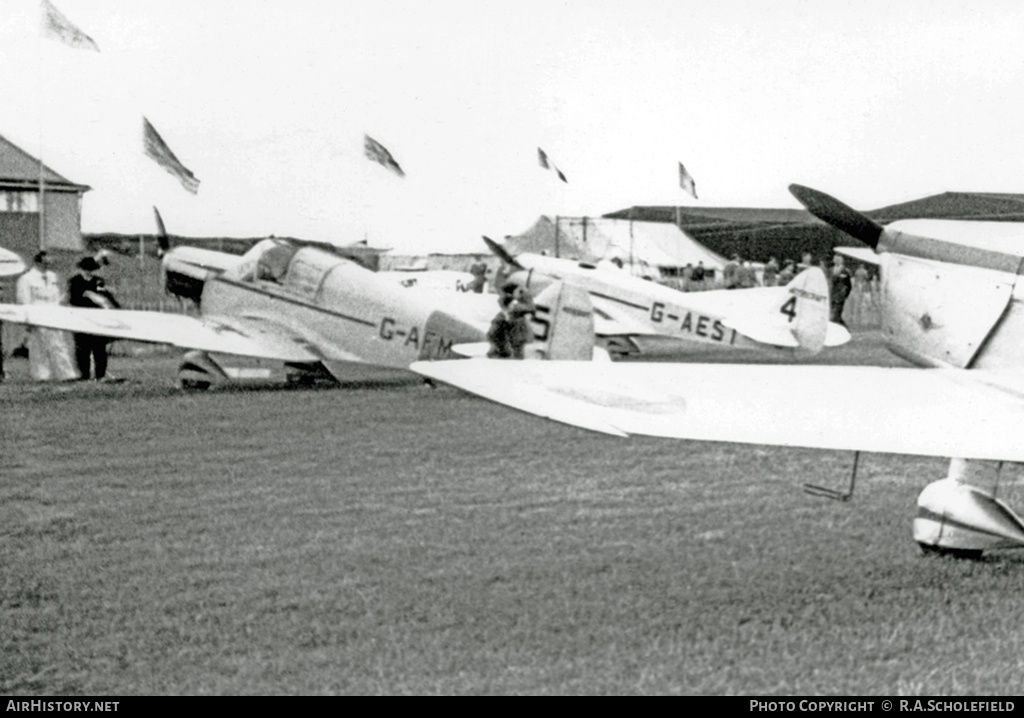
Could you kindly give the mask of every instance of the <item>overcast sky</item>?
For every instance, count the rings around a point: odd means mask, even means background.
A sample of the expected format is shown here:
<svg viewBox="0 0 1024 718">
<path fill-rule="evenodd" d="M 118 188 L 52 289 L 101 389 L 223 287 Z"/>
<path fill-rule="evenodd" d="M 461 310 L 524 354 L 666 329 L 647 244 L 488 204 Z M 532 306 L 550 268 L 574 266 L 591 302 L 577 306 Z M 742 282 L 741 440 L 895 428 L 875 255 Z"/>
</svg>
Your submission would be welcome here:
<svg viewBox="0 0 1024 718">
<path fill-rule="evenodd" d="M 581 0 L 53 0 L 58 9 L 99 44 L 99 54 L 40 39 L 38 0 L 0 0 L 4 80 L 0 133 L 73 181 L 92 186 L 83 202 L 83 231 L 152 232 L 155 204 L 172 233 L 201 236 L 287 235 L 345 243 L 365 239 L 405 251 L 484 251 L 481 233 L 499 237 L 525 230 L 540 215 L 597 215 L 634 205 L 798 207 L 786 188 L 793 181 L 823 189 L 864 210 L 943 191 L 1024 192 L 1024 4 L 1016 0 L 789 1 Z M 141 118 L 145 114 L 181 160 L 202 182 L 195 196 L 142 153 Z M 364 132 L 384 143 L 408 174 L 401 179 L 363 157 Z M 683 162 L 697 182 L 698 201 L 679 189 L 676 162 Z M 567 176 L 568 185 L 537 165 L 538 145 Z"/>
</svg>

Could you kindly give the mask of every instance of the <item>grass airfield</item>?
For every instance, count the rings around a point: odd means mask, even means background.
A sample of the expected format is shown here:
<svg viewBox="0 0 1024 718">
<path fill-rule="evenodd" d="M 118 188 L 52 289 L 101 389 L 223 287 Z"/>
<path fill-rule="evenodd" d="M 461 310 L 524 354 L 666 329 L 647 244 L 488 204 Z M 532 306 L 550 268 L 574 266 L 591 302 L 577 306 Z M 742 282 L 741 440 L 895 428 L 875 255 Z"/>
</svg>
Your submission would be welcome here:
<svg viewBox="0 0 1024 718">
<path fill-rule="evenodd" d="M 910 535 L 916 497 L 925 484 L 946 474 L 944 460 L 871 454 L 862 456 L 856 495 L 848 504 L 812 497 L 800 490 L 803 481 L 845 487 L 853 457 L 849 453 L 637 438 L 618 440 L 533 418 L 443 387 L 432 390 L 400 373 L 365 368 L 345 389 L 224 388 L 192 395 L 174 389 L 174 356 L 114 357 L 110 370 L 129 379 L 122 385 L 39 385 L 29 382 L 25 360 L 7 360 L 8 382 L 0 385 L 0 692 L 19 695 L 250 694 L 384 693 L 1014 695 L 1024 690 L 1024 552 L 993 552 L 976 562 L 921 557 Z M 899 365 L 868 331 L 826 361 Z M 1024 509 L 1020 467 L 1005 468 L 1000 497 Z M 698 359 L 773 360 L 740 353 Z"/>
</svg>

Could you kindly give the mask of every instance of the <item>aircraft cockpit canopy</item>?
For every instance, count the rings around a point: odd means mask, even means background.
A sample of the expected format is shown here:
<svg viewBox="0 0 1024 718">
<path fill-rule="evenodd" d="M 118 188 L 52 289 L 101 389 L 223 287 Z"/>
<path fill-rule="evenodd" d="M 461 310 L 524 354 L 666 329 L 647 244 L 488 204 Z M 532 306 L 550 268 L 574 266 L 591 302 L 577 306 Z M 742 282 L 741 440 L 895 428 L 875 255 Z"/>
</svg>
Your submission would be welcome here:
<svg viewBox="0 0 1024 718">
<path fill-rule="evenodd" d="M 347 262 L 343 258 L 309 247 L 299 248 L 286 241 L 274 239 L 266 239 L 258 243 L 246 253 L 237 268 L 237 280 L 249 283 L 257 283 L 269 288 L 276 288 L 309 301 L 316 301 L 325 277 L 334 268 Z"/>
</svg>

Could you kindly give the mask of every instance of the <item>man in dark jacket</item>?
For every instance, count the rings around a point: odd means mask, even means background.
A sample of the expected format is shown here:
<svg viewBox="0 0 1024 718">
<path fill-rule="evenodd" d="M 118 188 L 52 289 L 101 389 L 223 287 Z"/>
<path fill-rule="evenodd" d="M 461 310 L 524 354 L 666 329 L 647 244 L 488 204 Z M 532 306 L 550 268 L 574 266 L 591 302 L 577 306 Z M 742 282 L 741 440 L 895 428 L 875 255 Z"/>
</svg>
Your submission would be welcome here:
<svg viewBox="0 0 1024 718">
<path fill-rule="evenodd" d="M 830 321 L 846 326 L 842 316 L 846 300 L 852 291 L 852 277 L 845 265 L 842 255 L 836 255 L 831 272 L 830 315 Z"/>
<path fill-rule="evenodd" d="M 525 345 L 534 339 L 527 318 L 536 310 L 529 292 L 513 283 L 508 283 L 502 287 L 499 299 L 500 310 L 493 320 L 487 335 L 491 346 L 488 356 L 492 358 L 513 359 L 523 359 Z"/>
<path fill-rule="evenodd" d="M 78 262 L 79 272 L 69 280 L 69 304 L 72 306 L 105 309 L 119 308 L 119 304 L 106 287 L 103 279 L 97 273 L 101 267 L 93 257 L 86 257 Z M 107 346 L 109 340 L 105 337 L 76 333 L 74 335 L 76 361 L 82 380 L 90 379 L 91 363 L 95 369 L 94 378 L 99 381 L 111 382 L 116 380 L 106 375 L 108 359 Z"/>
</svg>

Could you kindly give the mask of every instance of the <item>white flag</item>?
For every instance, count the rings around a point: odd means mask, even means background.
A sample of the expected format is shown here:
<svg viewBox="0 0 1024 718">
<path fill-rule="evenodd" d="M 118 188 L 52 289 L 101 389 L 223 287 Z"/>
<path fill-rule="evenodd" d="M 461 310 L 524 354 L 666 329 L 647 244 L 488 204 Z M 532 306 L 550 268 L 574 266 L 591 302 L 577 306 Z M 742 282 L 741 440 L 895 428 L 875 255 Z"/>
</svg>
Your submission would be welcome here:
<svg viewBox="0 0 1024 718">
<path fill-rule="evenodd" d="M 95 41 L 70 21 L 48 0 L 41 0 L 41 29 L 44 37 L 59 41 L 72 48 L 91 50 L 99 52 L 99 48 Z"/>
<path fill-rule="evenodd" d="M 364 135 L 364 152 L 366 157 L 371 160 L 380 164 L 400 177 L 405 177 L 405 172 L 391 154 L 383 145 L 368 135 Z"/>
<path fill-rule="evenodd" d="M 678 168 L 680 187 L 695 199 L 698 199 L 694 180 L 685 168 L 683 164 L 679 161 Z"/>
<path fill-rule="evenodd" d="M 541 167 L 545 169 L 549 169 L 556 173 L 560 180 L 567 183 L 567 179 L 563 172 L 550 161 L 544 150 L 538 147 L 537 149 L 538 157 L 538 162 Z"/>
<path fill-rule="evenodd" d="M 156 162 L 169 173 L 177 178 L 184 188 L 193 194 L 197 194 L 200 182 L 188 168 L 183 165 L 149 121 L 143 116 L 143 144 L 145 154 Z"/>
</svg>

